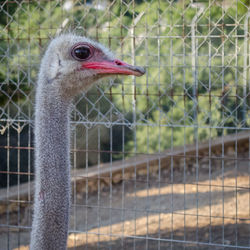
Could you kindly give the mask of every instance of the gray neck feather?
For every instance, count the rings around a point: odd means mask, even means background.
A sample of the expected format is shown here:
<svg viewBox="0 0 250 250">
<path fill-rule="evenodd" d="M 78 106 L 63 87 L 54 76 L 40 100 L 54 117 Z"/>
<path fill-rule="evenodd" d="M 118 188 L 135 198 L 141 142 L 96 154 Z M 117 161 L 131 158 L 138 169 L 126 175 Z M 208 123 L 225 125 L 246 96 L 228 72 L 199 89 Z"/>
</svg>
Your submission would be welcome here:
<svg viewBox="0 0 250 250">
<path fill-rule="evenodd" d="M 65 100 L 60 94 L 48 91 L 48 86 L 42 84 L 37 88 L 35 118 L 35 171 L 36 175 L 35 188 L 35 195 L 34 216 L 32 228 L 30 250 L 62 250 L 66 249 L 67 241 L 69 218 L 70 194 L 70 139 L 69 118 L 70 102 Z"/>
</svg>

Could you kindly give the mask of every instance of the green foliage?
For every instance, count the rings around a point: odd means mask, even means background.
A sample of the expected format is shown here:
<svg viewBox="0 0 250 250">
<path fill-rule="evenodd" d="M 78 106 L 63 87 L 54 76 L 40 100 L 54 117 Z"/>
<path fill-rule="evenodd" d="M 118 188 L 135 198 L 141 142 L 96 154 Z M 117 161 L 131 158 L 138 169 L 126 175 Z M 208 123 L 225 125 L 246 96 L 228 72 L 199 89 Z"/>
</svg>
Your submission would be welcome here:
<svg viewBox="0 0 250 250">
<path fill-rule="evenodd" d="M 195 27 L 196 38 L 192 38 L 192 21 L 199 10 L 189 1 L 110 1 L 106 9 L 97 9 L 90 1 L 82 7 L 81 0 L 68 10 L 62 9 L 62 2 L 54 1 L 32 1 L 12 4 L 3 6 L 0 21 L 1 32 L 0 37 L 1 58 L 0 77 L 1 84 L 0 91 L 0 104 L 3 108 L 9 101 L 9 97 L 20 106 L 31 91 L 36 78 L 40 56 L 50 37 L 54 36 L 60 29 L 64 30 L 77 28 L 80 33 L 96 39 L 123 55 L 123 59 L 131 63 L 131 54 L 135 56 L 133 60 L 138 64 L 147 67 L 147 73 L 145 77 L 135 79 L 132 86 L 129 78 L 123 79 L 123 84 L 112 88 L 114 102 L 116 107 L 126 114 L 125 118 L 131 122 L 137 122 L 135 138 L 132 131 L 126 131 L 126 150 L 131 151 L 136 147 L 138 152 L 157 152 L 168 148 L 172 145 L 181 145 L 192 142 L 197 135 L 199 140 L 204 140 L 211 136 L 217 136 L 219 130 L 209 128 L 222 127 L 232 127 L 249 126 L 249 121 L 243 115 L 243 95 L 244 83 L 242 75 L 243 69 L 244 17 L 249 9 L 249 0 L 233 1 L 217 1 L 209 6 L 209 1 L 201 1 L 204 8 L 202 15 L 198 18 Z M 103 99 L 99 104 L 104 114 L 111 106 Z M 87 102 L 80 102 L 77 107 L 83 114 L 87 108 Z M 136 116 L 132 115 L 135 92 L 136 94 Z M 192 51 L 192 42 L 195 42 L 196 51 Z M 87 97 L 98 95 L 96 90 L 91 90 L 95 92 Z M 221 3 L 225 3 L 230 7 L 222 8 Z M 114 128 L 114 133 L 119 132 L 121 128 Z M 117 151 L 122 145 L 116 145 Z M 237 19 L 240 25 L 235 25 Z M 93 112 L 91 117 L 97 114 Z"/>
</svg>

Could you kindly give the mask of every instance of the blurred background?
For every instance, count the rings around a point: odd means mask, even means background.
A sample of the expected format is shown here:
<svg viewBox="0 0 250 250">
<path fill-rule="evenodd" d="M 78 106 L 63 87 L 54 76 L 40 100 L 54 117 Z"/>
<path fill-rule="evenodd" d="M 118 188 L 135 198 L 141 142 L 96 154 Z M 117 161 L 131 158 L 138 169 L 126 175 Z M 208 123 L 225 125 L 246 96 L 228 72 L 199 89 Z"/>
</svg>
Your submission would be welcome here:
<svg viewBox="0 0 250 250">
<path fill-rule="evenodd" d="M 105 0 L 38 0 L 0 0 L 0 7 L 0 226 L 0 249 L 11 249 L 28 245 L 33 201 L 32 195 L 34 174 L 33 143 L 34 96 L 39 63 L 49 41 L 60 33 L 73 32 L 96 40 L 108 47 L 121 59 L 129 63 L 145 67 L 146 75 L 140 78 L 124 77 L 103 80 L 89 91 L 78 96 L 72 108 L 72 170 L 74 170 L 71 236 L 69 243 L 72 248 L 128 249 L 199 249 L 250 248 L 249 231 L 250 198 L 249 193 L 250 153 L 249 149 L 250 101 L 250 37 L 250 0 Z M 103 226 L 112 228 L 113 218 L 120 231 L 101 231 Z M 115 180 L 113 166 L 119 168 L 119 176 Z M 145 200 L 138 198 L 144 189 Z M 133 225 L 126 231 L 126 222 Z M 113 209 L 120 212 L 116 219 Z M 138 231 L 137 227 L 147 230 Z M 213 217 L 217 222 L 213 226 Z M 80 217 L 86 218 L 82 223 Z M 93 179 L 88 181 L 89 174 Z"/>
</svg>

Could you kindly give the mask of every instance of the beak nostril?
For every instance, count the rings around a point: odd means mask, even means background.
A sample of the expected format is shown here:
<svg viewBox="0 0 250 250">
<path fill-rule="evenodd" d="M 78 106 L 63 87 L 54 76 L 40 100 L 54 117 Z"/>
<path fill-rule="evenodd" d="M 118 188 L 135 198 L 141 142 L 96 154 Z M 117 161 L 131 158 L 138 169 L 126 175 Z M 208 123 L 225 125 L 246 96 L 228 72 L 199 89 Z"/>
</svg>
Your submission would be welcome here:
<svg viewBox="0 0 250 250">
<path fill-rule="evenodd" d="M 122 64 L 119 60 L 115 60 L 115 64 L 121 66 Z"/>
</svg>

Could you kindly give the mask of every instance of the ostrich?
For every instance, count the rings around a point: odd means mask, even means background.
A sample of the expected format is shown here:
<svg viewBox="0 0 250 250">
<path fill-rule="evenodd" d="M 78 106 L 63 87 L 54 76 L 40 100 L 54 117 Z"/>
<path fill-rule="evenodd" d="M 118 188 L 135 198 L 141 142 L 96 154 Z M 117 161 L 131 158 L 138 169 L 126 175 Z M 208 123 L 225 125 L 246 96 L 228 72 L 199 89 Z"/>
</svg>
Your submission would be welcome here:
<svg viewBox="0 0 250 250">
<path fill-rule="evenodd" d="M 42 60 L 39 73 L 36 94 L 35 119 L 35 171 L 36 175 L 35 180 L 35 195 L 34 214 L 32 226 L 30 250 L 59 250 L 66 249 L 67 243 L 70 200 L 70 128 L 69 124 L 70 118 L 70 108 L 73 98 L 82 91 L 86 92 L 96 81 L 106 76 L 119 75 L 131 75 L 140 76 L 145 73 L 143 68 L 130 65 L 122 61 L 116 59 L 110 51 L 100 44 L 87 38 L 71 34 L 64 34 L 51 41 Z"/>
</svg>

